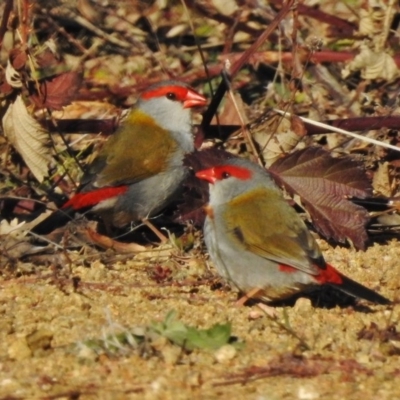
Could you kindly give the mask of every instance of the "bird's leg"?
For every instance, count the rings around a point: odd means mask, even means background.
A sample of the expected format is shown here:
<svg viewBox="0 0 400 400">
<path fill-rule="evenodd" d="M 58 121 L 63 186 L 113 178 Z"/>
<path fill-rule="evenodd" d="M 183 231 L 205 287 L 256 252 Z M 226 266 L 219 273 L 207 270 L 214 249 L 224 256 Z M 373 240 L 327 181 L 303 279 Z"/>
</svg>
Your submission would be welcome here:
<svg viewBox="0 0 400 400">
<path fill-rule="evenodd" d="M 257 287 L 250 290 L 250 291 L 246 293 L 240 298 L 236 301 L 235 305 L 238 306 L 242 306 L 249 300 L 253 298 L 256 298 L 258 294 L 262 293 L 262 289 Z"/>
<path fill-rule="evenodd" d="M 261 295 L 263 291 L 263 289 L 256 287 L 247 292 L 234 304 L 237 306 L 243 306 L 245 302 L 253 298 L 261 297 L 257 295 Z M 266 304 L 262 303 L 256 303 L 257 307 L 261 309 L 265 314 L 272 318 L 276 318 L 277 316 L 276 311 L 274 307 L 267 306 Z"/>
<path fill-rule="evenodd" d="M 162 244 L 166 243 L 168 240 L 168 238 L 159 231 L 147 218 L 143 218 L 142 221 L 142 223 L 148 227 L 160 240 Z"/>
</svg>

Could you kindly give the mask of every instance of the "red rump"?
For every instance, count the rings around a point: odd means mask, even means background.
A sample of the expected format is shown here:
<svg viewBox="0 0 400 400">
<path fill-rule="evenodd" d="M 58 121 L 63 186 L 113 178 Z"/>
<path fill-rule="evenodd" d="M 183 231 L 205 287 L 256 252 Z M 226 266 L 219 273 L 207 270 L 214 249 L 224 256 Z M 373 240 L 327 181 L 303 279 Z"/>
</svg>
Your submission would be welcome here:
<svg viewBox="0 0 400 400">
<path fill-rule="evenodd" d="M 64 209 L 71 207 L 72 209 L 77 210 L 85 208 L 94 206 L 98 204 L 102 201 L 115 197 L 124 193 L 128 190 L 128 186 L 120 186 L 116 187 L 108 187 L 99 189 L 84 193 L 78 193 L 74 196 L 66 203 L 61 207 Z"/>
<path fill-rule="evenodd" d="M 343 280 L 340 273 L 332 266 L 328 264 L 326 264 L 326 268 L 324 269 L 320 269 L 320 274 L 314 278 L 321 284 L 330 283 L 340 285 L 343 283 Z"/>
<path fill-rule="evenodd" d="M 339 272 L 335 268 L 328 264 L 326 264 L 326 269 L 319 268 L 320 274 L 315 277 L 318 283 L 323 284 L 330 283 L 340 285 L 344 282 Z M 294 267 L 287 265 L 283 264 L 279 264 L 279 271 L 286 273 L 293 273 L 298 271 L 298 269 Z"/>
<path fill-rule="evenodd" d="M 298 271 L 298 269 L 288 265 L 283 264 L 279 264 L 279 270 L 282 272 L 289 273 L 293 273 Z"/>
</svg>

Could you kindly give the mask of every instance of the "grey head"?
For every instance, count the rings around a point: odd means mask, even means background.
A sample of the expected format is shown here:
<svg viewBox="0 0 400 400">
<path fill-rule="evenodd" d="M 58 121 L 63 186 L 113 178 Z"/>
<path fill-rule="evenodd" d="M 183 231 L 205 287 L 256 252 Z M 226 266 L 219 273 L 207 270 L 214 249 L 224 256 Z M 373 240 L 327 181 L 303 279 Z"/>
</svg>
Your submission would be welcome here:
<svg viewBox="0 0 400 400">
<path fill-rule="evenodd" d="M 207 103 L 206 98 L 198 93 L 187 84 L 174 80 L 166 80 L 152 85 L 140 95 L 136 107 L 144 112 L 153 118 L 159 126 L 171 132 L 174 138 L 178 141 L 185 152 L 190 152 L 194 150 L 192 125 L 192 117 L 191 108 L 198 106 L 203 106 Z"/>
</svg>

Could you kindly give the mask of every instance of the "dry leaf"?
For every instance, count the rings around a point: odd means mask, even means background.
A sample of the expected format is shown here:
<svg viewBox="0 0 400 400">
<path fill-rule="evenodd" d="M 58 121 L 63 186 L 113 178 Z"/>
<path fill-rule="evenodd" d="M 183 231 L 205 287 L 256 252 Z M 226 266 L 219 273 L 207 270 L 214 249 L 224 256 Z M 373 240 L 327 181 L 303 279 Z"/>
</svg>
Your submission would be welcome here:
<svg viewBox="0 0 400 400">
<path fill-rule="evenodd" d="M 21 156 L 37 180 L 41 183 L 48 174 L 48 167 L 51 157 L 48 145 L 49 139 L 48 133 L 28 112 L 21 95 L 18 95 L 13 103 L 10 104 L 2 120 L 3 130 L 5 135 Z"/>
<path fill-rule="evenodd" d="M 283 117 L 279 115 L 273 115 L 260 123 L 258 126 L 251 128 L 254 140 L 257 142 L 260 148 L 266 167 L 268 167 L 285 154 L 293 150 L 299 142 L 307 133 L 301 120 L 297 116 Z"/>
<path fill-rule="evenodd" d="M 387 2 L 380 0 L 371 0 L 365 3 L 365 7 L 360 9 L 359 29 L 358 32 L 360 36 L 369 38 L 360 44 L 360 52 L 342 71 L 342 77 L 346 78 L 351 72 L 361 70 L 361 78 L 370 80 L 379 79 L 383 79 L 390 82 L 399 76 L 398 69 L 393 57 L 386 51 L 385 46 L 396 12 L 396 1 Z"/>
<path fill-rule="evenodd" d="M 373 177 L 373 182 L 372 182 L 374 190 L 380 194 L 387 197 L 391 197 L 393 195 L 392 190 L 390 175 L 389 169 L 389 165 L 388 161 L 383 163 L 380 163 L 378 169 L 375 173 Z"/>
<path fill-rule="evenodd" d="M 372 7 L 369 7 L 366 9 L 361 8 L 359 11 L 359 27 L 358 31 L 361 36 L 367 36 L 372 38 L 377 35 L 381 34 L 384 29 L 385 12 L 387 11 L 385 8 L 384 4 L 376 4 Z"/>
<path fill-rule="evenodd" d="M 30 98 L 40 109 L 44 107 L 55 110 L 59 110 L 64 106 L 70 103 L 76 96 L 82 81 L 82 75 L 75 71 L 69 71 L 44 80 L 40 83 L 40 94 L 33 93 Z"/>
<path fill-rule="evenodd" d="M 364 198 L 371 193 L 371 187 L 365 173 L 354 160 L 348 157 L 337 159 L 321 148 L 317 147 L 310 147 L 303 150 L 297 151 L 284 158 L 280 159 L 272 165 L 269 171 L 277 182 L 282 186 L 292 195 L 296 194 L 301 197 L 301 202 L 310 214 L 316 229 L 327 238 L 332 238 L 339 242 L 343 242 L 347 239 L 351 240 L 356 248 L 363 249 L 368 238 L 365 227 L 369 219 L 369 214 L 364 208 L 349 201 L 346 197 L 353 197 Z"/>
<path fill-rule="evenodd" d="M 5 72 L 5 76 L 7 84 L 11 86 L 13 88 L 21 88 L 22 84 L 21 77 L 19 73 L 12 65 L 10 61 L 11 60 L 8 60 L 7 65 Z"/>
<path fill-rule="evenodd" d="M 218 119 L 214 116 L 211 123 L 213 126 L 218 124 L 222 126 L 227 125 L 237 125 L 241 127 L 242 119 L 246 125 L 248 122 L 246 115 L 247 113 L 245 108 L 245 104 L 241 96 L 237 93 L 233 93 L 234 101 L 231 96 L 227 96 L 222 108 L 219 110 Z"/>
<path fill-rule="evenodd" d="M 73 101 L 68 105 L 63 107 L 62 110 L 56 110 L 51 113 L 52 117 L 59 120 L 64 119 L 96 119 L 101 120 L 115 118 L 119 118 L 121 113 L 119 109 L 114 105 L 111 104 L 104 101 Z"/>
<path fill-rule="evenodd" d="M 77 3 L 77 9 L 81 14 L 82 16 L 92 23 L 96 25 L 100 25 L 102 21 L 103 17 L 102 12 L 102 8 L 97 6 L 98 5 L 93 3 L 89 0 L 78 0 Z"/>
<path fill-rule="evenodd" d="M 168 38 L 172 38 L 180 36 L 186 33 L 188 29 L 188 25 L 186 24 L 179 24 L 174 26 L 166 33 L 166 37 Z"/>
<path fill-rule="evenodd" d="M 360 47 L 360 53 L 350 62 L 346 66 L 342 71 L 342 77 L 347 78 L 351 72 L 361 70 L 361 78 L 370 80 L 377 79 L 383 79 L 390 82 L 396 78 L 399 74 L 397 66 L 392 56 L 384 51 L 379 51 L 377 52 L 369 48 L 367 44 L 363 43 Z"/>
<path fill-rule="evenodd" d="M 10 49 L 9 58 L 9 63 L 11 68 L 13 68 L 18 71 L 22 70 L 25 66 L 28 58 L 27 54 L 26 50 L 25 52 L 22 48 L 15 48 L 11 50 Z"/>
<path fill-rule="evenodd" d="M 369 0 L 366 4 L 366 10 L 361 6 L 359 17 L 359 27 L 358 32 L 360 36 L 367 37 L 371 40 L 372 44 L 371 48 L 379 52 L 383 50 L 390 30 L 397 10 L 396 1 L 392 0 L 391 1 L 381 0 Z"/>
<path fill-rule="evenodd" d="M 4 235 L 0 235 L 0 267 L 4 267 L 11 260 L 18 260 L 25 256 L 41 253 L 50 249 L 50 246 L 36 246 L 29 242 L 29 238 L 23 238 L 25 237 L 17 238 L 8 234 Z"/>
<path fill-rule="evenodd" d="M 212 0 L 212 4 L 218 11 L 220 13 L 224 15 L 231 15 L 238 10 L 238 6 L 235 0 Z"/>
<path fill-rule="evenodd" d="M 16 233 L 20 235 L 21 230 L 18 228 L 21 228 L 26 223 L 24 221 L 20 222 L 15 217 L 14 219 L 10 221 L 10 222 L 3 218 L 0 222 L 0 236 L 3 235 L 12 235 Z M 21 235 L 24 236 L 24 233 Z"/>
</svg>

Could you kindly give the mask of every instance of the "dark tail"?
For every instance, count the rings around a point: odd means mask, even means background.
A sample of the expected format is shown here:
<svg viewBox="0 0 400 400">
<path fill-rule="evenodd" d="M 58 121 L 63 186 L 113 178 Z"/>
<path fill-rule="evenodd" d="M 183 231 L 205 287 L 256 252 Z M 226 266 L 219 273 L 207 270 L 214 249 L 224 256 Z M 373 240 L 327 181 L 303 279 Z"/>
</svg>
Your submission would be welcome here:
<svg viewBox="0 0 400 400">
<path fill-rule="evenodd" d="M 354 297 L 361 298 L 376 304 L 387 305 L 392 303 L 391 301 L 374 291 L 358 283 L 347 277 L 340 273 L 340 277 L 343 279 L 341 284 L 328 283 L 332 286 Z"/>
<path fill-rule="evenodd" d="M 64 209 L 60 209 L 55 211 L 33 228 L 30 230 L 34 233 L 40 235 L 45 235 L 66 224 L 73 219 L 75 212 L 72 208 L 68 208 Z"/>
</svg>

